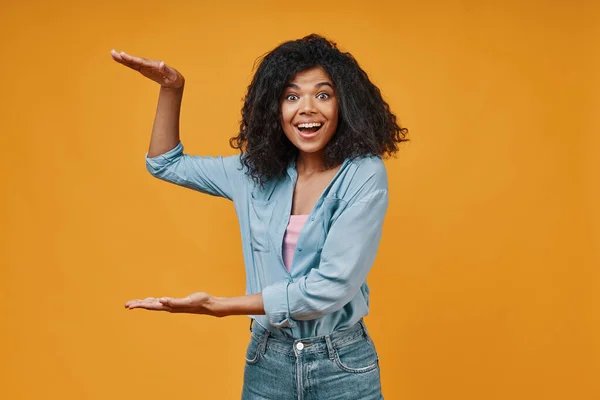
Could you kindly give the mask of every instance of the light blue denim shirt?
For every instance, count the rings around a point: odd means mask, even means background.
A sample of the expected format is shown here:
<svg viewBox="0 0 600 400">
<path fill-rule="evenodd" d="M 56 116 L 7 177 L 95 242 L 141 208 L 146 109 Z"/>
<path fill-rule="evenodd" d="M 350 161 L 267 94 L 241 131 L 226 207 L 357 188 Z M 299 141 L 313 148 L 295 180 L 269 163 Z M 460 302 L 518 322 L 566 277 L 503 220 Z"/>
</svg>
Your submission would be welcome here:
<svg viewBox="0 0 600 400">
<path fill-rule="evenodd" d="M 264 327 L 276 334 L 284 333 L 295 338 L 302 338 L 324 335 L 351 327 L 367 314 L 369 309 L 369 290 L 366 279 L 375 259 L 382 232 L 382 226 L 388 203 L 388 189 L 386 169 L 380 157 L 373 156 L 344 161 L 340 169 L 317 201 L 299 235 L 290 271 L 284 265 L 282 254 L 283 237 L 289 221 L 297 175 L 295 163 L 291 163 L 284 178 L 269 180 L 264 186 L 256 185 L 246 174 L 240 162 L 240 156 L 216 157 L 203 157 L 184 154 L 183 147 L 180 142 L 174 149 L 153 158 L 146 157 L 147 168 L 152 175 L 163 180 L 208 194 L 232 200 L 238 216 L 246 274 L 246 294 L 262 293 L 266 315 L 250 316 Z"/>
</svg>

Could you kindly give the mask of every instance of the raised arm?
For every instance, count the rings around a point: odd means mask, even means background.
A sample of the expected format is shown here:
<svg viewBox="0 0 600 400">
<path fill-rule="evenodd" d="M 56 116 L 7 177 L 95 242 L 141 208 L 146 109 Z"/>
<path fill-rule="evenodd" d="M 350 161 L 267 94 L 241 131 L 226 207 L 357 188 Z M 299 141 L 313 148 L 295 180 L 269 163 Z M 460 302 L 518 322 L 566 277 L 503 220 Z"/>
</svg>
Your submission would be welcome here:
<svg viewBox="0 0 600 400">
<path fill-rule="evenodd" d="M 183 76 L 175 69 L 160 61 L 132 56 L 124 52 L 118 52 L 113 49 L 111 53 L 113 60 L 137 72 L 160 85 L 159 96 L 146 163 L 148 171 L 157 178 L 198 191 L 212 195 L 233 199 L 235 188 L 241 187 L 242 175 L 238 156 L 222 157 L 201 157 L 184 154 L 183 146 L 180 141 L 179 125 L 181 105 L 185 80 Z"/>
<path fill-rule="evenodd" d="M 176 147 L 180 141 L 179 128 L 180 112 L 185 80 L 183 76 L 175 69 L 166 65 L 165 62 L 132 56 L 124 52 L 118 52 L 113 49 L 111 53 L 113 60 L 136 71 L 160 85 L 160 89 L 158 103 L 154 121 L 148 153 L 150 158 L 163 154 Z"/>
</svg>

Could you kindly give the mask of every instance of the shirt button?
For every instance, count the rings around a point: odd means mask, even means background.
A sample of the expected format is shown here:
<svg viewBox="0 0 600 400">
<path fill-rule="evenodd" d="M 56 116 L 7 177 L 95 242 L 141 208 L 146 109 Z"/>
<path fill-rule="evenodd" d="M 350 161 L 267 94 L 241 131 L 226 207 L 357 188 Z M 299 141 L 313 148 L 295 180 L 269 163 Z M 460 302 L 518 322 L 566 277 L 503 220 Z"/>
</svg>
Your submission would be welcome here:
<svg viewBox="0 0 600 400">
<path fill-rule="evenodd" d="M 299 250 L 300 253 L 302 250 L 302 248 L 297 249 Z"/>
<path fill-rule="evenodd" d="M 314 221 L 315 219 L 314 215 L 312 218 L 311 216 L 311 221 Z"/>
<path fill-rule="evenodd" d="M 304 346 L 303 343 L 300 342 L 296 344 L 297 351 L 298 350 L 300 351 L 303 350 Z"/>
</svg>

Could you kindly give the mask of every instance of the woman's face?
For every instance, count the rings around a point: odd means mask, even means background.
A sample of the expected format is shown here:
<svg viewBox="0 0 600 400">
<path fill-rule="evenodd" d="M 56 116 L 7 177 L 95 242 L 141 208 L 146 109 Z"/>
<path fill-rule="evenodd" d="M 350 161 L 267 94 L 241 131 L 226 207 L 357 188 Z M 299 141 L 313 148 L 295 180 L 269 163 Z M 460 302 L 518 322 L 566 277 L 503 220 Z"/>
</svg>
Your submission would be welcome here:
<svg viewBox="0 0 600 400">
<path fill-rule="evenodd" d="M 332 82 L 327 73 L 320 67 L 316 67 L 297 74 L 285 89 L 281 103 L 281 123 L 286 136 L 301 152 L 310 153 L 321 152 L 336 132 L 338 121 L 338 104 Z"/>
</svg>

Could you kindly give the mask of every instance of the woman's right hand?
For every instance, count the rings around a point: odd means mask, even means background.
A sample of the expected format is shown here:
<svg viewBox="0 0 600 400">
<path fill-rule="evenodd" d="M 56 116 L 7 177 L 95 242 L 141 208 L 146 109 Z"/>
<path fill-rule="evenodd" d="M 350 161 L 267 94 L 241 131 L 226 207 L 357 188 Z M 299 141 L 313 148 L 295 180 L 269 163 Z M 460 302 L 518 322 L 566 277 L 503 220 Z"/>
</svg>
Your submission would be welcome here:
<svg viewBox="0 0 600 400">
<path fill-rule="evenodd" d="M 178 89 L 183 87 L 185 81 L 183 76 L 175 69 L 166 65 L 165 63 L 161 61 L 151 60 L 139 57 L 132 56 L 122 51 L 118 52 L 113 49 L 111 53 L 112 58 L 117 62 L 139 72 L 144 76 L 160 84 L 163 88 Z"/>
</svg>

